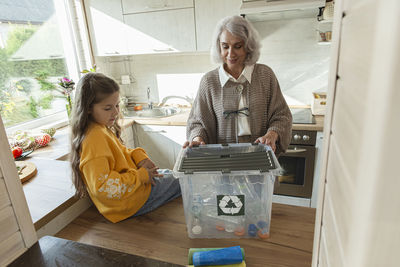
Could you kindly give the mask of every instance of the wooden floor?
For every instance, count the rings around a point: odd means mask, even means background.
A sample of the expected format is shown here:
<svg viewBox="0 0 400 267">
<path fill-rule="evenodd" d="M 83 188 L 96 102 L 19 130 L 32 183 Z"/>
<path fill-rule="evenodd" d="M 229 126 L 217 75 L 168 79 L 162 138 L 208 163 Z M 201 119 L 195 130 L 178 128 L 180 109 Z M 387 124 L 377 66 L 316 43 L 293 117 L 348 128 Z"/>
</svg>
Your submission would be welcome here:
<svg viewBox="0 0 400 267">
<path fill-rule="evenodd" d="M 57 234 L 58 237 L 94 245 L 172 263 L 184 265 L 188 264 L 187 259 L 188 249 L 192 247 L 225 247 L 239 245 L 245 250 L 245 258 L 247 266 L 252 267 L 281 266 L 291 266 L 296 267 L 311 266 L 315 213 L 315 209 L 278 204 L 273 203 L 272 212 L 271 227 L 270 231 L 271 237 L 265 241 L 257 239 L 189 239 L 186 230 L 182 199 L 178 198 L 153 212 L 133 219 L 129 219 L 115 224 L 109 222 L 97 212 L 94 206 L 90 208 Z"/>
</svg>

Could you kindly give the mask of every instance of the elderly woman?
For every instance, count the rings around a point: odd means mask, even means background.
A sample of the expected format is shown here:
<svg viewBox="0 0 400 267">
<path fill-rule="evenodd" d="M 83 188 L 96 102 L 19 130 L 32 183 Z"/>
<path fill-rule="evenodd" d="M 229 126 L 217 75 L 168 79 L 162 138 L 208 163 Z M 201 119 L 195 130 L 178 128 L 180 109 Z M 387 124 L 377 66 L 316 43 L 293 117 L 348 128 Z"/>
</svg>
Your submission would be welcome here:
<svg viewBox="0 0 400 267">
<path fill-rule="evenodd" d="M 249 22 L 240 16 L 233 16 L 222 19 L 218 24 L 214 34 L 211 53 L 213 60 L 217 63 L 222 63 L 220 67 L 205 74 L 202 78 L 198 92 L 187 122 L 187 141 L 182 147 L 190 147 L 202 144 L 230 143 L 239 142 L 255 142 L 269 145 L 278 155 L 287 149 L 291 136 L 292 118 L 291 113 L 280 89 L 277 79 L 272 70 L 268 66 L 256 63 L 260 55 L 260 46 L 258 34 Z"/>
</svg>

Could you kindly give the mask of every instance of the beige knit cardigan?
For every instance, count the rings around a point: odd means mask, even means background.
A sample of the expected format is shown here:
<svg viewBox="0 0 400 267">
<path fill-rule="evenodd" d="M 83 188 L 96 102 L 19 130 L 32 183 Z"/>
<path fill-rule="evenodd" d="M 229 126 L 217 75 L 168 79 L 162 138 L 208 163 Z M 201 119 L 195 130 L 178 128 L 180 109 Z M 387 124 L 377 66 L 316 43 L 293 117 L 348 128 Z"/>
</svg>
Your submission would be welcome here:
<svg viewBox="0 0 400 267">
<path fill-rule="evenodd" d="M 236 89 L 238 85 L 234 82 L 229 80 L 222 89 L 219 79 L 218 68 L 207 73 L 202 77 L 197 95 L 187 121 L 187 141 L 199 136 L 208 144 L 236 143 L 236 115 L 232 114 L 226 118 L 222 112 L 227 111 L 238 110 L 240 95 Z M 276 153 L 278 155 L 286 150 L 291 140 L 292 116 L 289 108 L 281 92 L 278 81 L 271 68 L 262 64 L 256 64 L 252 73 L 251 84 L 247 81 L 244 84 L 243 94 L 246 98 L 249 110 L 249 121 L 251 133 L 251 138 L 254 142 L 258 137 L 265 135 L 268 131 L 273 130 L 278 133 L 278 137 Z"/>
</svg>

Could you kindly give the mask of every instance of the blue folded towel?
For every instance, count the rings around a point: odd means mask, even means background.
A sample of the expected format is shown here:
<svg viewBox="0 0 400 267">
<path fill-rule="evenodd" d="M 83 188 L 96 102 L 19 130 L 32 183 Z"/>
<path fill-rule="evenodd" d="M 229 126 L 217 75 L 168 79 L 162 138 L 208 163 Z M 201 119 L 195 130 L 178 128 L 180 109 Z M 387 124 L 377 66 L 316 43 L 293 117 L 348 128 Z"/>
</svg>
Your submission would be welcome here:
<svg viewBox="0 0 400 267">
<path fill-rule="evenodd" d="M 243 261 L 242 252 L 240 246 L 236 246 L 232 247 L 224 248 L 211 251 L 207 251 L 195 252 L 193 255 L 193 266 L 214 265 L 223 265 L 239 263 Z"/>
</svg>

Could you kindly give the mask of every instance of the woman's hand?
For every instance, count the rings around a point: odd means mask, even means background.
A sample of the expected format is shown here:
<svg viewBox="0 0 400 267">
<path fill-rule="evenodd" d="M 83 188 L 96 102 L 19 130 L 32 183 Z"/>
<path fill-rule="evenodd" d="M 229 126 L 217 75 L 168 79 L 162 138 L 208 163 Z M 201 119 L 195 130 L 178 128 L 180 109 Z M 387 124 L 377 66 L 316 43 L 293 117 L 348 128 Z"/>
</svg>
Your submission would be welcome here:
<svg viewBox="0 0 400 267">
<path fill-rule="evenodd" d="M 272 131 L 268 131 L 264 136 L 257 138 L 257 141 L 256 139 L 255 143 L 259 143 L 269 145 L 275 153 L 276 149 L 276 143 L 278 139 L 279 136 L 278 135 L 276 132 L 271 130 Z"/>
<path fill-rule="evenodd" d="M 183 144 L 183 148 L 189 147 L 192 148 L 194 146 L 205 145 L 205 144 L 204 140 L 200 137 L 195 137 L 191 142 L 187 141 Z"/>
</svg>

